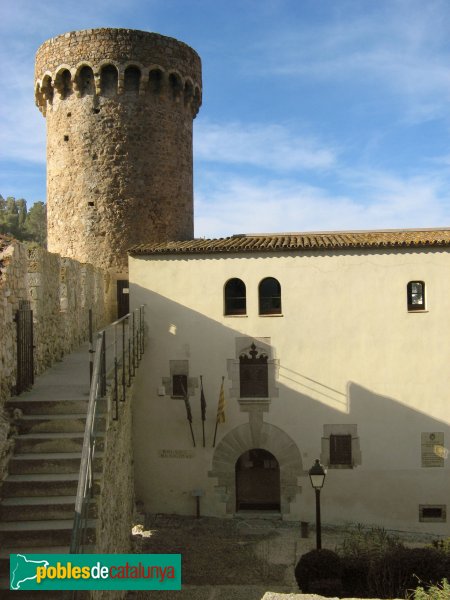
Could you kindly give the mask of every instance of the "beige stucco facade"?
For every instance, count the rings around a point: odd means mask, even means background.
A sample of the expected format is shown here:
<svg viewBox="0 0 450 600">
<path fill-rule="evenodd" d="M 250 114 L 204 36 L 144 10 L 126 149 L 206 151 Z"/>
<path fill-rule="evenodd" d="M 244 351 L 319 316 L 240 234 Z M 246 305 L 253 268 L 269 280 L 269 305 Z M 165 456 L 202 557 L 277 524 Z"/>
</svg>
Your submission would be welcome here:
<svg viewBox="0 0 450 600">
<path fill-rule="evenodd" d="M 450 534 L 447 510 L 450 494 L 450 469 L 447 453 L 450 437 L 450 335 L 449 248 L 414 248 L 330 249 L 263 252 L 134 254 L 130 258 L 130 293 L 134 305 L 146 304 L 147 349 L 138 376 L 134 412 L 134 436 L 136 495 L 150 512 L 195 514 L 194 490 L 202 490 L 201 514 L 232 517 L 236 511 L 236 460 L 252 447 L 267 450 L 278 460 L 280 477 L 280 511 L 283 518 L 314 522 L 315 498 L 307 473 L 316 458 L 328 464 L 330 434 L 351 434 L 352 461 L 346 468 L 329 468 L 322 496 L 322 519 L 328 523 L 355 522 L 381 525 L 388 528 Z M 268 356 L 268 398 L 244 400 L 239 395 L 239 355 L 252 345 Z M 266 277 L 275 277 L 281 285 L 282 315 L 262 316 L 258 315 L 258 285 Z M 247 308 L 245 316 L 224 316 L 224 284 L 237 276 L 246 286 Z M 196 444 L 192 440 L 183 399 L 171 397 L 172 375 L 186 371 Z M 407 311 L 407 282 L 424 281 L 426 310 Z M 226 421 L 218 426 L 216 445 L 212 447 L 221 379 L 225 377 Z M 206 448 L 202 444 L 202 427 L 200 403 L 200 375 L 206 399 Z M 442 512 L 440 520 L 421 518 L 423 508 Z"/>
</svg>

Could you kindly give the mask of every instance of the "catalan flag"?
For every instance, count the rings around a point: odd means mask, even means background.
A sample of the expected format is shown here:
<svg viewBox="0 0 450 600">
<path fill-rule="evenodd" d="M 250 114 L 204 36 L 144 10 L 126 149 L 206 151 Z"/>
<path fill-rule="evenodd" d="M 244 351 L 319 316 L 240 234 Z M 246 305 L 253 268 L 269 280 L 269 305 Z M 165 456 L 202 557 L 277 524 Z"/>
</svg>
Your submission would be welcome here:
<svg viewBox="0 0 450 600">
<path fill-rule="evenodd" d="M 220 390 L 218 406 L 217 413 L 216 422 L 219 423 L 225 423 L 225 407 L 224 386 L 224 377 L 222 377 L 222 381 Z"/>
</svg>

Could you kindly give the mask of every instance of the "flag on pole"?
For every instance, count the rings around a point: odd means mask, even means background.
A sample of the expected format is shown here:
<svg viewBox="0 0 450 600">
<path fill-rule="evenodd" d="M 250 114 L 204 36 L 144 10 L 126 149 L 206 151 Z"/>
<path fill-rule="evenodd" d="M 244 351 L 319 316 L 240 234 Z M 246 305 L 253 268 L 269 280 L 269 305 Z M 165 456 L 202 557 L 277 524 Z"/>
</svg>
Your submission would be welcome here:
<svg viewBox="0 0 450 600">
<path fill-rule="evenodd" d="M 200 399 L 201 405 L 201 415 L 202 421 L 205 421 L 206 419 L 206 402 L 204 394 L 202 377 L 200 377 L 201 381 L 201 395 Z"/>
<path fill-rule="evenodd" d="M 224 377 L 222 377 L 222 381 L 220 390 L 218 406 L 217 413 L 216 422 L 219 423 L 225 423 L 225 408 L 224 387 Z"/>
<path fill-rule="evenodd" d="M 191 408 L 190 404 L 189 397 L 186 393 L 184 397 L 184 398 L 186 409 L 187 418 L 190 423 L 192 423 L 192 415 Z"/>
<path fill-rule="evenodd" d="M 194 432 L 193 433 L 192 422 L 192 414 L 191 409 L 188 392 L 185 389 L 183 385 L 184 403 L 185 401 L 185 403 L 187 419 L 189 423 L 192 439 L 194 447 L 196 446 Z"/>
<path fill-rule="evenodd" d="M 187 418 L 190 423 L 192 423 L 192 413 L 189 398 L 189 396 L 186 390 L 182 384 L 182 388 L 186 410 Z"/>
</svg>

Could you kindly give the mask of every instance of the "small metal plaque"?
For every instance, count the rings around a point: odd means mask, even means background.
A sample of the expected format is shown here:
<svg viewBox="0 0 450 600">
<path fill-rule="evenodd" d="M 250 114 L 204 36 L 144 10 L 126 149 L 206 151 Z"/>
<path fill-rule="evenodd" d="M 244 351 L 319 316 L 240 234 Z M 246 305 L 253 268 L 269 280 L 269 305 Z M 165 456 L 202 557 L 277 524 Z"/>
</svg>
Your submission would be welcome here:
<svg viewBox="0 0 450 600">
<path fill-rule="evenodd" d="M 444 444 L 444 432 L 421 432 L 421 460 L 422 467 L 444 467 L 444 460 L 447 453 Z"/>
</svg>

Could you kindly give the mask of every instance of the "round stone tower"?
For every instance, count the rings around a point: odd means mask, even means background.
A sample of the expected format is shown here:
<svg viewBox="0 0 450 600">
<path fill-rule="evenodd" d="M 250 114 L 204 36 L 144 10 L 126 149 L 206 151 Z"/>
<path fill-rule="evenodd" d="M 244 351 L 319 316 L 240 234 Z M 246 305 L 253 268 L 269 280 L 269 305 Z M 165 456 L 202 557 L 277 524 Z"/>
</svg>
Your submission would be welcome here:
<svg viewBox="0 0 450 600">
<path fill-rule="evenodd" d="M 68 33 L 46 41 L 37 52 L 35 70 L 35 101 L 47 120 L 47 180 L 48 246 L 50 251 L 104 268 L 118 279 L 127 276 L 127 249 L 139 243 L 193 238 L 193 201 L 192 124 L 201 104 L 201 60 L 194 50 L 175 39 L 148 32 L 123 29 L 94 29 Z"/>
</svg>

